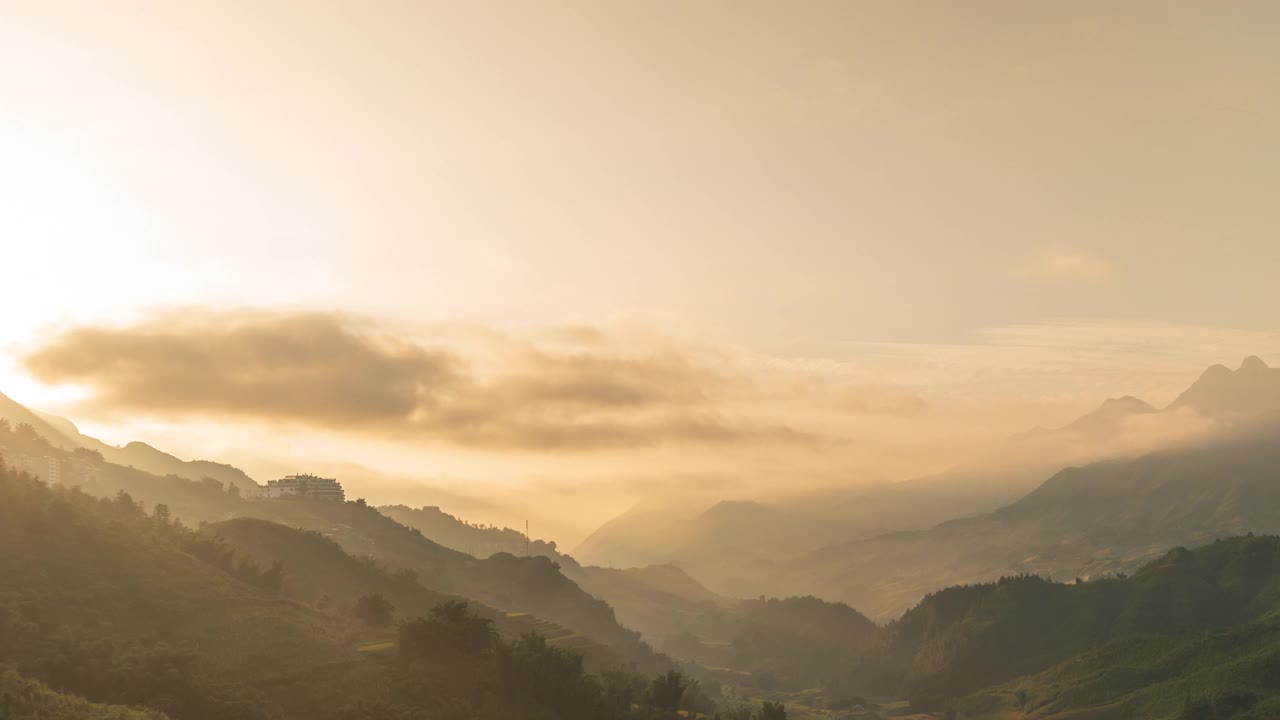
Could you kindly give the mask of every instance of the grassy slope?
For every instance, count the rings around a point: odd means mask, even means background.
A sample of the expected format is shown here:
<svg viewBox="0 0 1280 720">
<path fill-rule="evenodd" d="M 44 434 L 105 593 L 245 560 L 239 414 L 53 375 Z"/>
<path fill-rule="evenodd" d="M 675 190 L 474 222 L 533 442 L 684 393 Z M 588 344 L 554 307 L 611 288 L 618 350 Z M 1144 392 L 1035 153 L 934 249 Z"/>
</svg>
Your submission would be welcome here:
<svg viewBox="0 0 1280 720">
<path fill-rule="evenodd" d="M 434 507 L 413 508 L 402 505 L 379 506 L 378 511 L 408 527 L 414 528 L 441 545 L 463 552 L 478 558 L 485 558 L 501 552 L 517 555 L 543 555 L 563 563 L 563 556 L 557 551 L 555 543 L 534 539 L 527 543 L 524 533 L 511 528 L 474 525 Z"/>
<path fill-rule="evenodd" d="M 251 586 L 183 552 L 175 536 L 127 504 L 103 501 L 78 493 L 49 488 L 6 471 L 0 477 L 0 658 L 57 687 L 106 702 L 137 703 L 184 710 L 184 717 L 214 717 L 251 705 L 257 709 L 244 717 L 322 717 L 332 709 L 379 687 L 381 671 L 353 650 L 356 640 L 344 625 L 306 607 Z"/>
<path fill-rule="evenodd" d="M 76 696 L 54 692 L 42 683 L 25 678 L 12 669 L 0 666 L 0 718 L 7 720 L 166 720 L 166 716 L 154 710 L 92 703 Z"/>
<path fill-rule="evenodd" d="M 338 615 L 348 616 L 357 598 L 368 593 L 381 593 L 393 603 L 399 618 L 426 615 L 439 601 L 458 598 L 425 588 L 411 576 L 396 573 L 369 558 L 356 558 L 346 553 L 339 544 L 323 535 L 253 518 L 238 518 L 201 528 L 203 534 L 220 538 L 228 548 L 265 566 L 276 560 L 284 563 L 285 573 L 281 591 L 284 596 L 314 606 L 325 606 Z M 623 660 L 615 651 L 571 629 L 526 613 L 506 612 L 472 601 L 472 608 L 477 614 L 492 619 L 501 635 L 510 639 L 535 631 L 554 644 L 582 654 L 589 669 L 606 669 L 620 664 Z M 389 628 L 384 635 L 364 644 L 361 649 L 367 652 L 393 648 Z"/>
<path fill-rule="evenodd" d="M 1110 672 L 1120 656 L 1106 649 L 1111 642 L 1142 642 L 1150 638 L 1168 638 L 1175 645 L 1213 633 L 1229 633 L 1251 624 L 1268 621 L 1280 607 L 1280 537 L 1239 537 L 1191 550 L 1175 549 L 1129 578 L 1070 585 L 1051 583 L 1031 576 L 983 585 L 951 588 L 935 594 L 886 628 L 877 656 L 881 684 L 891 687 L 897 681 L 906 693 L 925 705 L 936 705 L 986 686 L 1041 672 L 1071 657 L 1100 652 L 1076 667 L 1098 667 L 1100 672 Z"/>
<path fill-rule="evenodd" d="M 1181 717 L 1188 701 L 1208 701 L 1215 709 L 1214 718 L 1271 718 L 1280 716 L 1280 626 L 1267 623 L 1189 637 L 1160 636 L 1125 639 L 1069 660 L 1046 671 L 970 697 L 960 703 L 963 718 L 997 718 L 1005 717 L 1050 720 L 1073 718 L 1121 719 L 1128 718 L 1172 719 Z"/>
<path fill-rule="evenodd" d="M 423 585 L 439 592 L 471 598 L 512 613 L 527 613 L 586 636 L 613 649 L 626 660 L 638 663 L 642 669 L 656 671 L 668 663 L 640 640 L 639 635 L 619 625 L 611 607 L 588 594 L 563 575 L 554 563 L 544 558 L 517 558 L 505 554 L 481 560 L 443 546 L 369 508 L 352 503 L 330 503 L 295 501 L 256 502 L 233 495 L 216 483 L 195 482 L 174 475 L 162 477 L 62 450 L 41 439 L 24 440 L 12 435 L 0 440 L 17 453 L 62 457 L 67 483 L 81 485 L 88 493 L 108 497 L 123 489 L 148 507 L 161 503 L 169 507 L 173 515 L 189 523 L 216 522 L 239 517 L 253 517 L 325 534 L 353 555 L 369 555 L 390 568 L 414 570 Z"/>
<path fill-rule="evenodd" d="M 610 605 L 590 595 L 562 574 L 554 562 L 543 556 L 524 558 L 503 553 L 481 560 L 437 544 L 418 531 L 399 524 L 372 508 L 350 503 L 295 501 L 245 502 L 240 514 L 317 532 L 331 538 L 353 555 L 368 555 L 389 568 L 414 570 L 423 585 L 437 591 L 472 598 L 506 612 L 530 614 L 570 628 L 614 649 L 626 660 L 637 663 L 647 671 L 665 667 L 668 663 L 640 640 L 639 634 L 620 626 Z"/>
</svg>

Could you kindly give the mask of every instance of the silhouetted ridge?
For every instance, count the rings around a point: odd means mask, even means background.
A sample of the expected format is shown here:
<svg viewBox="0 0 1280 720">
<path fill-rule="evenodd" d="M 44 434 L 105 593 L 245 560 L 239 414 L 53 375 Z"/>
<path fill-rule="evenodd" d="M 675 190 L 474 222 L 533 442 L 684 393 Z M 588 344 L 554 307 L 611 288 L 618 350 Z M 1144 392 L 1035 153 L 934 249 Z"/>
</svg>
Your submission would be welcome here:
<svg viewBox="0 0 1280 720">
<path fill-rule="evenodd" d="M 1266 371 L 1271 368 L 1258 356 L 1249 356 L 1242 361 L 1238 371 L 1245 372 L 1253 372 Z"/>
<path fill-rule="evenodd" d="M 1204 416 L 1228 415 L 1233 416 L 1280 412 L 1280 370 L 1271 368 L 1257 356 L 1246 357 L 1237 370 L 1233 371 L 1220 364 L 1211 366 L 1185 391 L 1170 405 L 1169 409 L 1189 408 Z"/>
<path fill-rule="evenodd" d="M 1123 421 L 1133 416 L 1151 414 L 1159 412 L 1156 408 L 1133 395 L 1106 399 L 1097 409 L 1079 418 L 1068 425 L 1064 429 L 1077 432 L 1106 430 Z"/>
</svg>

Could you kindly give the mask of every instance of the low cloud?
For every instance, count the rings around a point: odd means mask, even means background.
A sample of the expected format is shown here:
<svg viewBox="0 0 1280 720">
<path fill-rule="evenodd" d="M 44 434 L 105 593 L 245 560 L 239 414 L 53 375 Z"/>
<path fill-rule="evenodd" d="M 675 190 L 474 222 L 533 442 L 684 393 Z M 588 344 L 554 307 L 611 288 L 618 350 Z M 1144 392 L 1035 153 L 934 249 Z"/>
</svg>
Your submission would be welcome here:
<svg viewBox="0 0 1280 720">
<path fill-rule="evenodd" d="M 208 414 L 281 422 L 460 446 L 499 449 L 568 451 L 671 444 L 812 443 L 815 437 L 784 426 L 753 423 L 726 411 L 717 401 L 724 379 L 694 358 L 670 347 L 624 348 L 606 342 L 601 330 L 575 328 L 571 347 L 492 335 L 482 349 L 443 332 L 440 342 L 410 342 L 393 337 L 366 321 L 337 313 L 213 313 L 199 310 L 120 328 L 79 327 L 57 335 L 24 358 L 27 369 L 42 382 L 86 385 L 96 406 L 174 419 Z"/>
<path fill-rule="evenodd" d="M 1015 268 L 1016 274 L 1027 279 L 1056 284 L 1069 285 L 1096 285 L 1105 283 L 1114 277 L 1115 269 L 1111 263 L 1102 258 L 1078 249 L 1066 246 L 1051 246 L 1040 249 Z"/>
<path fill-rule="evenodd" d="M 923 414 L 928 410 L 928 403 L 919 395 L 888 386 L 866 385 L 845 390 L 837 394 L 837 398 L 842 407 L 850 412 L 861 414 L 913 417 Z"/>
</svg>

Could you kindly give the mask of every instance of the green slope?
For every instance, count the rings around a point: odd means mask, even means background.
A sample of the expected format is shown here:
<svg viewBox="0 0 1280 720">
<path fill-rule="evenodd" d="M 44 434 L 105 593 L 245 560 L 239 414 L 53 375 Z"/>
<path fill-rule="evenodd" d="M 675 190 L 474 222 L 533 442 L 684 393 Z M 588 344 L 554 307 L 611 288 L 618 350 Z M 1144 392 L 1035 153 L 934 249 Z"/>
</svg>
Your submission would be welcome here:
<svg viewBox="0 0 1280 720">
<path fill-rule="evenodd" d="M 11 668 L 0 666 L 0 718 L 7 720 L 166 720 L 166 716 L 154 710 L 92 703 L 72 695 L 54 692 L 43 684 L 23 677 Z"/>
<path fill-rule="evenodd" d="M 201 527 L 201 535 L 218 540 L 224 547 L 265 567 L 280 561 L 285 569 L 280 591 L 282 595 L 347 618 L 358 598 L 371 593 L 381 594 L 394 604 L 396 618 L 427 615 L 439 602 L 462 599 L 424 588 L 415 573 L 392 570 L 368 556 L 358 558 L 347 554 L 337 542 L 316 532 L 301 530 L 254 518 L 238 518 Z M 617 652 L 579 632 L 528 613 L 506 612 L 471 601 L 472 611 L 489 619 L 504 638 L 512 639 L 536 632 L 558 647 L 568 648 L 583 655 L 588 668 L 601 670 L 613 668 L 624 662 Z M 361 646 L 366 652 L 393 648 L 384 637 Z"/>
<path fill-rule="evenodd" d="M 481 560 L 435 543 L 420 532 L 400 524 L 371 508 L 359 504 L 286 500 L 243 503 L 237 514 L 316 532 L 334 540 L 351 555 L 370 557 L 389 568 L 412 570 L 423 585 L 439 592 L 472 598 L 502 611 L 531 614 L 570 628 L 614 649 L 625 659 L 653 672 L 670 664 L 641 640 L 639 634 L 620 625 L 611 606 L 589 594 L 564 575 L 556 563 L 545 557 L 517 557 L 503 552 Z"/>
<path fill-rule="evenodd" d="M 885 629 L 868 673 L 878 673 L 879 686 L 905 694 L 924 707 L 937 707 L 954 698 L 1022 676 L 1038 673 L 1071 657 L 1097 650 L 1114 641 L 1165 636 L 1180 641 L 1270 620 L 1280 609 L 1280 537 L 1238 537 L 1191 550 L 1176 548 L 1128 578 L 1073 584 L 1054 583 L 1032 576 L 1006 578 L 994 583 L 949 588 L 930 596 Z"/>
<path fill-rule="evenodd" d="M 402 505 L 379 506 L 378 511 L 406 526 L 419 530 L 422 534 L 440 544 L 478 558 L 486 558 L 494 554 L 503 552 L 519 556 L 527 554 L 546 556 L 563 563 L 565 559 L 557 550 L 556 543 L 535 539 L 526 540 L 525 534 L 512 528 L 473 524 L 443 511 L 438 507 L 413 508 Z"/>
<path fill-rule="evenodd" d="M 322 716 L 379 686 L 382 672 L 352 649 L 357 639 L 346 626 L 245 579 L 261 577 L 255 568 L 230 573 L 183 551 L 193 533 L 146 515 L 127 497 L 109 501 L 55 488 L 6 471 L 0 474 L 0 660 L 55 687 L 101 702 L 149 705 L 183 718 Z"/>
<path fill-rule="evenodd" d="M 1118 641 L 1072 659 L 1043 672 L 963 699 L 957 705 L 963 718 L 1020 718 L 1050 720 L 1090 718 L 1099 720 L 1203 718 L 1207 720 L 1261 720 L 1280 717 L 1280 626 L 1273 623 L 1248 625 L 1230 630 L 1186 636 L 1144 636 Z"/>
<path fill-rule="evenodd" d="M 316 532 L 332 539 L 351 555 L 372 557 L 388 568 L 415 572 L 423 585 L 435 591 L 475 599 L 503 611 L 534 614 L 613 648 L 621 657 L 653 672 L 670 664 L 640 639 L 639 634 L 620 625 L 610 605 L 588 594 L 561 573 L 558 565 L 545 557 L 519 558 L 505 553 L 481 560 L 443 546 L 358 502 L 336 503 L 304 501 L 251 501 L 215 481 L 193 481 L 174 475 L 162 477 L 108 462 L 88 450 L 66 451 L 35 434 L 5 433 L 0 436 L 0 456 L 5 449 L 22 454 L 59 457 L 63 462 L 64 483 L 80 486 L 88 493 L 109 498 L 121 489 L 148 507 L 163 503 L 174 516 L 190 524 L 222 521 L 239 517 L 256 518 Z"/>
</svg>

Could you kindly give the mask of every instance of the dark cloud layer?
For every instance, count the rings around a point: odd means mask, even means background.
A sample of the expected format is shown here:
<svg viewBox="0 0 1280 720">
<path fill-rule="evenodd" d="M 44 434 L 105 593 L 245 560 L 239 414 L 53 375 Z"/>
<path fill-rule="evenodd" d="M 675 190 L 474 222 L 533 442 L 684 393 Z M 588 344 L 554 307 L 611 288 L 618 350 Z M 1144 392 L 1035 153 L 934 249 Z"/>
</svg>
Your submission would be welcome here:
<svg viewBox="0 0 1280 720">
<path fill-rule="evenodd" d="M 625 352 L 614 347 L 550 350 L 516 342 L 507 342 L 495 368 L 483 373 L 462 346 L 429 347 L 396 339 L 367 323 L 339 314 L 213 314 L 196 311 L 183 318 L 173 316 L 123 328 L 80 327 L 59 334 L 24 358 L 28 371 L 46 383 L 81 383 L 95 392 L 92 402 L 103 407 L 165 417 L 186 417 L 210 414 L 294 423 L 465 446 L 507 449 L 576 450 L 676 443 L 718 445 L 751 442 L 803 442 L 808 437 L 786 428 L 756 426 L 726 418 L 713 403 L 712 392 L 722 380 L 674 350 Z"/>
</svg>

